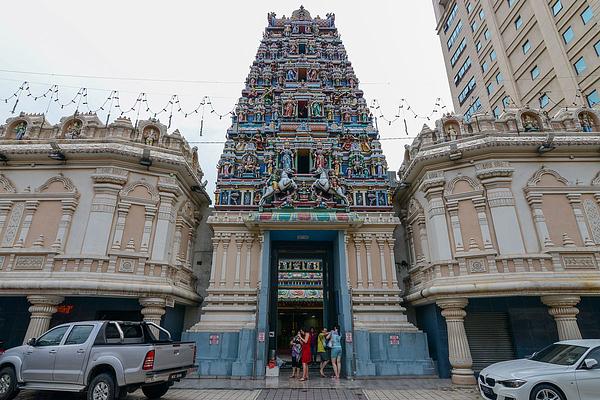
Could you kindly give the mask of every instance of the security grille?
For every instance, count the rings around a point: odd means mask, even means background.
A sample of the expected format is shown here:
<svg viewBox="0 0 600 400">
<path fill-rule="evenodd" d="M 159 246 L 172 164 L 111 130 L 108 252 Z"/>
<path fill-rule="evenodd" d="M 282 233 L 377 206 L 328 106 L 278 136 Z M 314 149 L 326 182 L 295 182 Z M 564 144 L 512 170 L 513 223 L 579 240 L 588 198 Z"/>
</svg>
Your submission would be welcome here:
<svg viewBox="0 0 600 400">
<path fill-rule="evenodd" d="M 473 312 L 468 312 L 465 321 L 465 328 L 473 361 L 473 371 L 478 372 L 490 365 L 497 362 L 509 360 L 516 358 L 508 315 L 507 313 L 497 312 L 487 312 L 483 313 Z"/>
</svg>

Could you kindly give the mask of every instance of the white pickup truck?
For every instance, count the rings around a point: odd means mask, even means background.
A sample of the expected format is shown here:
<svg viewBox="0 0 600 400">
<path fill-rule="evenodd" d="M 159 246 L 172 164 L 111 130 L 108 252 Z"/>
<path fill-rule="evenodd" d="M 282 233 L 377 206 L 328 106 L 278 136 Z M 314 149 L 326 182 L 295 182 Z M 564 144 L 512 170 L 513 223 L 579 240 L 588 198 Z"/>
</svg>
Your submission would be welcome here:
<svg viewBox="0 0 600 400">
<path fill-rule="evenodd" d="M 196 368 L 194 364 L 196 349 L 194 342 L 171 342 L 169 332 L 155 324 L 143 322 L 87 321 L 64 324 L 54 327 L 38 338 L 29 339 L 27 344 L 7 350 L 0 357 L 0 400 L 12 400 L 20 390 L 37 390 L 85 392 L 88 400 L 108 400 L 123 399 L 130 393 L 140 388 L 148 398 L 155 399 L 164 395 L 175 381 L 179 381 Z M 157 340 L 150 327 L 163 331 L 169 340 Z"/>
</svg>

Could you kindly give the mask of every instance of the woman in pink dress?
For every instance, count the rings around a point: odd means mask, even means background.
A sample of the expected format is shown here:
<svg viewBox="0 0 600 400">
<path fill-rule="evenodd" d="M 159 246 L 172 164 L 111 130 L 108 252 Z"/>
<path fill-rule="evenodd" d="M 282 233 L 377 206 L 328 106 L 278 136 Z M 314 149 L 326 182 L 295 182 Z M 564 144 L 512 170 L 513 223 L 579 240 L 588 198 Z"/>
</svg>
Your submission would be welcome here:
<svg viewBox="0 0 600 400">
<path fill-rule="evenodd" d="M 303 374 L 300 380 L 304 381 L 308 380 L 308 364 L 312 361 L 311 346 L 311 336 L 307 329 L 303 329 L 301 332 L 301 340 L 302 346 L 301 359 L 303 370 Z"/>
</svg>

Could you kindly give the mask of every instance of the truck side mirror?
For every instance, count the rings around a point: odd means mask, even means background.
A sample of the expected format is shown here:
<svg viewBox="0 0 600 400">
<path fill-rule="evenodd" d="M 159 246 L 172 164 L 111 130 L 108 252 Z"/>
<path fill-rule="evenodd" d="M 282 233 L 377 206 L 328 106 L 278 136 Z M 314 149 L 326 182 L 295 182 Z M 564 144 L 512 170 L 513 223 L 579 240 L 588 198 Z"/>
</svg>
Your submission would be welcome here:
<svg viewBox="0 0 600 400">
<path fill-rule="evenodd" d="M 598 365 L 598 361 L 594 359 L 585 359 L 583 363 L 584 368 L 590 370 L 596 368 Z"/>
<path fill-rule="evenodd" d="M 35 346 L 36 342 L 36 338 L 30 338 L 27 342 L 26 344 L 30 346 Z"/>
</svg>

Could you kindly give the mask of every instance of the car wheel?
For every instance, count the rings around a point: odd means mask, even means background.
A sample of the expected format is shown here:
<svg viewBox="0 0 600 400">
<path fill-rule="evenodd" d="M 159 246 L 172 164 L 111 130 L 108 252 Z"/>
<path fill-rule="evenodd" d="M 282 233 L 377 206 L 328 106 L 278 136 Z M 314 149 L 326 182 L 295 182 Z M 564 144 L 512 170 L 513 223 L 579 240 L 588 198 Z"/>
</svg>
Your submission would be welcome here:
<svg viewBox="0 0 600 400">
<path fill-rule="evenodd" d="M 167 381 L 167 383 L 155 384 L 157 385 L 144 386 L 142 387 L 142 391 L 147 398 L 152 399 L 158 399 L 164 395 L 166 394 L 170 387 L 170 385 Z"/>
<path fill-rule="evenodd" d="M 566 400 L 566 399 L 560 390 L 556 386 L 546 384 L 542 384 L 535 387 L 532 391 L 530 396 L 530 400 Z"/>
<path fill-rule="evenodd" d="M 116 387 L 114 379 L 110 374 L 102 373 L 93 378 L 88 388 L 87 395 L 87 400 L 116 400 Z"/>
<path fill-rule="evenodd" d="M 0 400 L 10 400 L 14 398 L 18 393 L 16 375 L 14 369 L 11 367 L 5 367 L 0 370 Z"/>
</svg>

